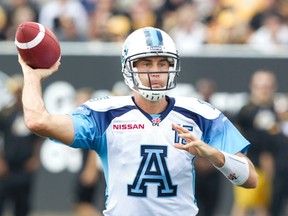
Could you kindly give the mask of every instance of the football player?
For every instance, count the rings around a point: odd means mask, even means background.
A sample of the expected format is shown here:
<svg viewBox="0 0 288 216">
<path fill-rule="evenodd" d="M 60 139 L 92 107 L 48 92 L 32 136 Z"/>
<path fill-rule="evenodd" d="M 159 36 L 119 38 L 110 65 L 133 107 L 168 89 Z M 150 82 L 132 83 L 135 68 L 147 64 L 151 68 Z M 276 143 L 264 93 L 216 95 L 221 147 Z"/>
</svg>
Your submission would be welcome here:
<svg viewBox="0 0 288 216">
<path fill-rule="evenodd" d="M 83 104 L 70 115 L 50 115 L 46 109 L 41 94 L 41 80 L 55 73 L 60 65 L 59 61 L 49 69 L 32 69 L 19 57 L 25 79 L 25 85 L 23 93 L 23 101 L 25 116 L 25 123 L 32 132 L 47 137 L 75 148 L 83 148 L 95 150 L 101 158 L 107 184 L 107 194 L 106 209 L 103 213 L 107 216 L 135 215 L 139 216 L 156 215 L 196 215 L 198 211 L 197 202 L 195 198 L 195 178 L 194 161 L 196 157 L 205 157 L 233 184 L 247 188 L 256 188 L 258 178 L 253 165 L 245 155 L 250 143 L 242 136 L 225 115 L 210 104 L 196 98 L 188 97 L 169 97 L 169 90 L 176 88 L 176 80 L 180 70 L 180 60 L 173 41 L 169 35 L 162 30 L 150 27 L 146 27 L 137 30 L 130 34 L 123 44 L 122 57 L 122 72 L 126 83 L 134 92 L 134 96 L 123 96 L 95 98 L 89 100 Z"/>
</svg>

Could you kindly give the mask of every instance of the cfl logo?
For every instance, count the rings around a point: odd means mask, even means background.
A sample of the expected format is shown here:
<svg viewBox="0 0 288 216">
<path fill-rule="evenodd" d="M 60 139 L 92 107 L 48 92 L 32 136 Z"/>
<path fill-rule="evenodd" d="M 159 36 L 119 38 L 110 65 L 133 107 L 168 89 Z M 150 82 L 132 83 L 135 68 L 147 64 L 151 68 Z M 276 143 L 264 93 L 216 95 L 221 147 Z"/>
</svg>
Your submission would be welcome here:
<svg viewBox="0 0 288 216">
<path fill-rule="evenodd" d="M 161 118 L 157 117 L 153 119 L 152 122 L 152 126 L 159 126 L 160 122 L 161 122 Z"/>
</svg>

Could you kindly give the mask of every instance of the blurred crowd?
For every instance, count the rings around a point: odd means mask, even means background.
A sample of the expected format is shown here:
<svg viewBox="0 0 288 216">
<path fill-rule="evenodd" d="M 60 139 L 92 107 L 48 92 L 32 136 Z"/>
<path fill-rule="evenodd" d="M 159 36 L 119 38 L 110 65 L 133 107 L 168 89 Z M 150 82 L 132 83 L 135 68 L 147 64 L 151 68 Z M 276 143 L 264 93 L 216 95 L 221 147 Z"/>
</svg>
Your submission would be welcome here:
<svg viewBox="0 0 288 216">
<path fill-rule="evenodd" d="M 203 44 L 249 44 L 261 48 L 269 45 L 273 46 L 279 44 L 283 45 L 288 44 L 288 0 L 214 0 L 48 0 L 2 0 L 0 4 L 0 40 L 5 41 L 13 41 L 17 27 L 24 21 L 35 21 L 45 25 L 54 31 L 58 37 L 60 41 L 92 41 L 115 42 L 122 42 L 130 32 L 141 27 L 148 26 L 152 26 L 160 28 L 169 33 L 174 39 L 178 48 L 182 53 L 188 51 L 193 51 Z"/>
</svg>

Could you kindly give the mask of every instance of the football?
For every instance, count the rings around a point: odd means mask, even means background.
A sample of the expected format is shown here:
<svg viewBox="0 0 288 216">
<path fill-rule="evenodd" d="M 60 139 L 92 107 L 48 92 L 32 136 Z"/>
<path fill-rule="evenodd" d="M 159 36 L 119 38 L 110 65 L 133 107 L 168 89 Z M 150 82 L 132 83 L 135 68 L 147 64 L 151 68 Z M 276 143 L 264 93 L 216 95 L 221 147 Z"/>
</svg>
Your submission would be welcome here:
<svg viewBox="0 0 288 216">
<path fill-rule="evenodd" d="M 39 23 L 35 22 L 24 22 L 19 25 L 16 32 L 15 39 L 15 44 L 19 53 L 25 62 L 31 67 L 35 69 L 38 68 L 49 68 L 59 59 L 61 54 L 61 50 L 59 42 L 55 34 L 51 30 Z"/>
</svg>

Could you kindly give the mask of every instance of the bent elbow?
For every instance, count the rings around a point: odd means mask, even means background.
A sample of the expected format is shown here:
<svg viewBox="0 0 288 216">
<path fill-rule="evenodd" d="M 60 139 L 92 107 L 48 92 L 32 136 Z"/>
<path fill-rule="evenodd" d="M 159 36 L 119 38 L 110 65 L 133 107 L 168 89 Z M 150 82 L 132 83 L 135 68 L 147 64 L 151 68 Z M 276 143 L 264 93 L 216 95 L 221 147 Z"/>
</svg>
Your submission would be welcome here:
<svg viewBox="0 0 288 216">
<path fill-rule="evenodd" d="M 256 188 L 258 185 L 258 176 L 256 173 L 256 175 L 251 182 L 251 188 Z"/>
<path fill-rule="evenodd" d="M 256 188 L 258 185 L 258 174 L 255 172 L 254 174 L 249 177 L 249 178 L 243 186 L 244 188 L 251 189 Z"/>
<path fill-rule="evenodd" d="M 251 188 L 256 188 L 258 185 L 258 175 L 256 171 L 255 171 L 252 176 L 251 179 L 252 179 L 251 182 Z"/>
<path fill-rule="evenodd" d="M 25 124 L 29 131 L 31 131 L 33 133 L 41 135 L 41 131 L 43 131 L 45 127 L 45 120 L 43 120 L 43 118 L 29 116 L 25 116 L 24 120 Z"/>
<path fill-rule="evenodd" d="M 245 187 L 247 188 L 253 189 L 256 188 L 258 185 L 258 179 L 256 179 L 252 181 L 249 183 L 250 184 Z"/>
</svg>

